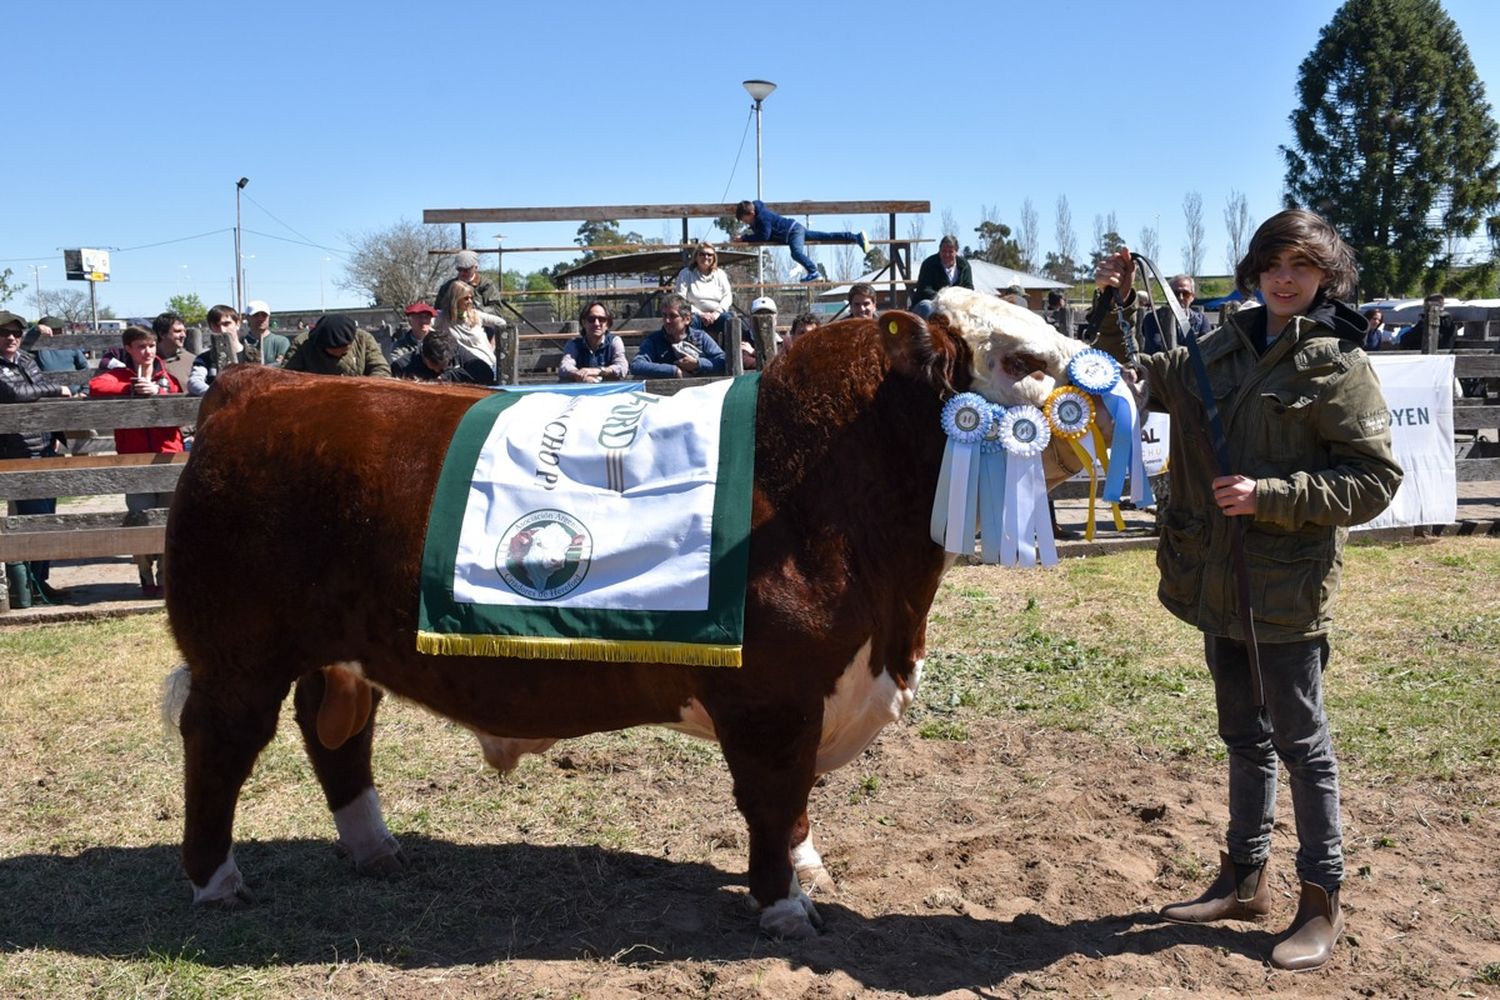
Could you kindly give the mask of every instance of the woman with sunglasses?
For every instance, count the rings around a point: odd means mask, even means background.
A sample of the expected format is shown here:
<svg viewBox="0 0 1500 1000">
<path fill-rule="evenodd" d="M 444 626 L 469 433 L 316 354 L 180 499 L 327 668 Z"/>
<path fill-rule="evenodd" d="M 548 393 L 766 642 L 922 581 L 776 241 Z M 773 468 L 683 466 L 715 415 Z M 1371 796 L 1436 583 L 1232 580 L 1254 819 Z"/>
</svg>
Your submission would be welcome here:
<svg viewBox="0 0 1500 1000">
<path fill-rule="evenodd" d="M 726 333 L 732 302 L 732 289 L 726 272 L 718 268 L 716 248 L 708 243 L 700 243 L 695 247 L 692 263 L 679 272 L 674 283 L 674 291 L 685 298 L 693 309 L 692 325 L 711 333 L 721 340 Z"/>
</svg>

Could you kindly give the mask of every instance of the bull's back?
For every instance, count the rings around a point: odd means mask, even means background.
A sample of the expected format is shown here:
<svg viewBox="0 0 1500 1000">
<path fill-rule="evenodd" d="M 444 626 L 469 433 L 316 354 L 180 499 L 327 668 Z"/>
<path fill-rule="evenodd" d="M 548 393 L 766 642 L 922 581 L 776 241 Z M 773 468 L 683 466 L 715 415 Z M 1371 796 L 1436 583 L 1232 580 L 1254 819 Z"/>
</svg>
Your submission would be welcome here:
<svg viewBox="0 0 1500 1000">
<path fill-rule="evenodd" d="M 235 641 L 276 642 L 285 631 L 385 642 L 397 630 L 414 628 L 418 574 L 428 511 L 449 439 L 463 414 L 483 391 L 419 386 L 386 380 L 311 376 L 248 365 L 226 370 L 206 398 L 191 457 L 180 479 L 167 529 L 168 609 L 184 650 L 218 624 L 230 625 Z"/>
</svg>

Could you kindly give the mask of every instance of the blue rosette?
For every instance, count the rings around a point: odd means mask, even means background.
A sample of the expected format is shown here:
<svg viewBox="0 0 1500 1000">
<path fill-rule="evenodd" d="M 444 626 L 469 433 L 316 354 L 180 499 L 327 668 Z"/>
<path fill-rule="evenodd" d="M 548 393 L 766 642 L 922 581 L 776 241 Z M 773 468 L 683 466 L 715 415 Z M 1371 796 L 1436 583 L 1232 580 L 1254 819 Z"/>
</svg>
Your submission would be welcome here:
<svg viewBox="0 0 1500 1000">
<path fill-rule="evenodd" d="M 997 436 L 1007 456 L 1004 474 L 1005 506 L 1002 515 L 999 560 L 1004 565 L 1028 566 L 1057 564 L 1057 555 L 1051 525 L 1042 455 L 1052 438 L 1051 428 L 1044 413 L 1036 406 L 1020 405 L 1006 409 L 998 422 Z"/>
<path fill-rule="evenodd" d="M 944 452 L 930 520 L 930 537 L 947 551 L 959 554 L 972 554 L 980 507 L 980 446 L 994 424 L 994 408 L 990 402 L 977 393 L 968 392 L 955 395 L 945 404 L 939 422 L 948 439 Z"/>
<path fill-rule="evenodd" d="M 1121 379 L 1121 367 L 1114 357 L 1096 348 L 1088 348 L 1073 356 L 1067 367 L 1067 375 L 1071 383 L 1092 394 L 1103 395 L 1115 387 Z"/>
</svg>

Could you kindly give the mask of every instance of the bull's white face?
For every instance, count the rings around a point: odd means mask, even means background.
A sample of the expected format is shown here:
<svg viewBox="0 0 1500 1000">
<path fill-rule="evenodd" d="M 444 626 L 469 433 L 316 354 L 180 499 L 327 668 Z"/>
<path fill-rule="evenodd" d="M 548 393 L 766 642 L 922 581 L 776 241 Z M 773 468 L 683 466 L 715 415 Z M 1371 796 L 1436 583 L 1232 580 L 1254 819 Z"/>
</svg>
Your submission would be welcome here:
<svg viewBox="0 0 1500 1000">
<path fill-rule="evenodd" d="M 943 314 L 951 326 L 966 338 L 974 352 L 973 390 L 991 401 L 1008 406 L 1027 404 L 1040 406 L 1058 384 L 1066 384 L 1065 371 L 1069 360 L 1087 345 L 1064 336 L 1039 316 L 1030 311 L 990 295 L 955 286 L 942 289 L 935 300 L 935 312 Z"/>
</svg>

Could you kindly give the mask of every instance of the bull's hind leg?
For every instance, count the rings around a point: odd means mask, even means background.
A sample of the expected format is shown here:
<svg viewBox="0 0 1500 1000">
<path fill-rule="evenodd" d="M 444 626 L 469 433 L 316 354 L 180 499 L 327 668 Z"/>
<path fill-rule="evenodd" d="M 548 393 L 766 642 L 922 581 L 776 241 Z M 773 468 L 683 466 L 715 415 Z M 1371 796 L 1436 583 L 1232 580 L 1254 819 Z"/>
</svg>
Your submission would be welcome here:
<svg viewBox="0 0 1500 1000">
<path fill-rule="evenodd" d="M 357 873 L 390 878 L 405 869 L 406 856 L 385 824 L 373 780 L 371 757 L 376 713 L 382 694 L 358 676 L 356 665 L 336 665 L 302 676 L 295 688 L 295 714 L 307 752 L 335 822 L 339 846 L 353 859 Z"/>
<path fill-rule="evenodd" d="M 239 795 L 256 759 L 275 732 L 280 705 L 289 687 L 269 672 L 261 673 L 237 663 L 233 668 L 225 666 L 193 676 L 178 720 L 184 748 L 184 832 L 182 852 L 183 866 L 193 886 L 193 903 L 234 906 L 251 901 L 232 855 L 233 820 Z"/>
</svg>

